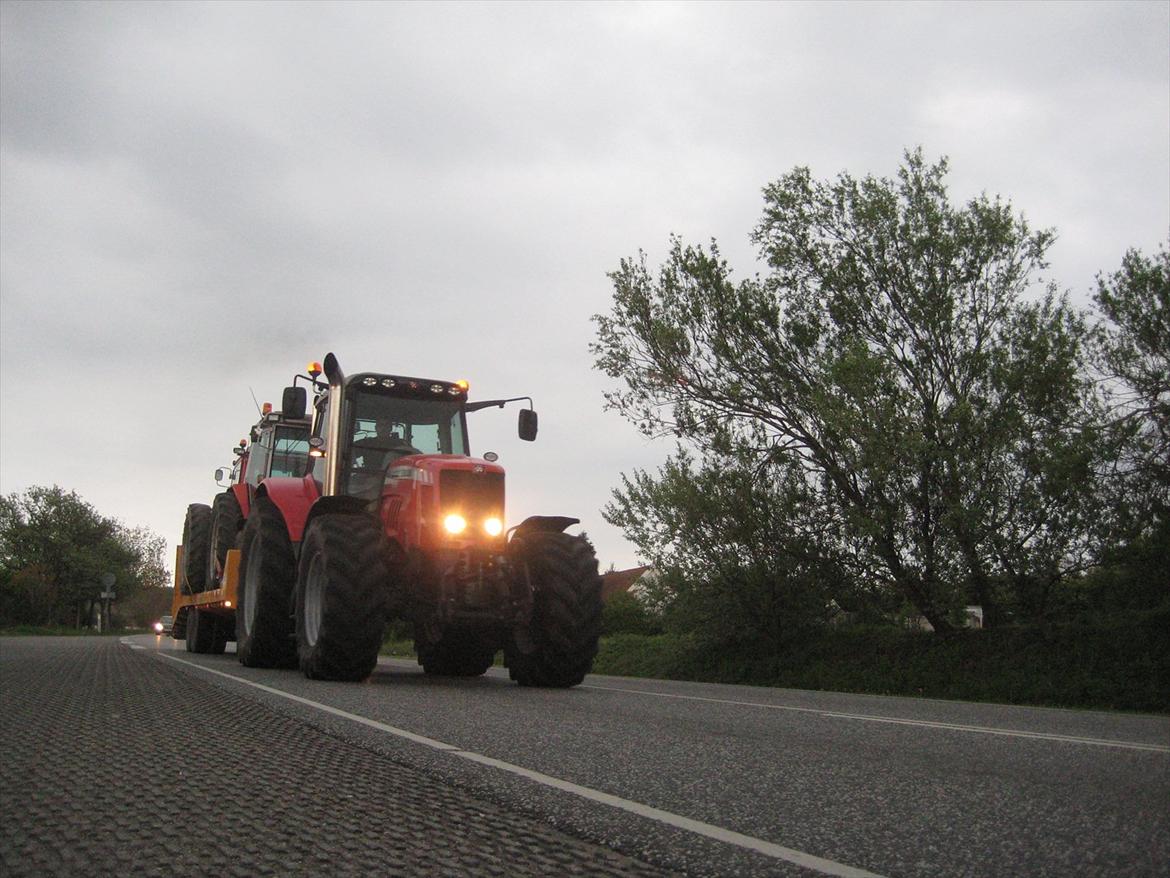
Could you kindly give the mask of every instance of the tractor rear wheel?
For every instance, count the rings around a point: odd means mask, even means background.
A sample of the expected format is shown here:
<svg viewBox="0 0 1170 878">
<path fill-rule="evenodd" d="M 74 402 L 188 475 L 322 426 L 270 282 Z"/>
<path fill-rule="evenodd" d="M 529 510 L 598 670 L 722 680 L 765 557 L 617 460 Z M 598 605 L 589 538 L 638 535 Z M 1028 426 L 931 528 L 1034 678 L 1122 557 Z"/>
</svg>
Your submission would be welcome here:
<svg viewBox="0 0 1170 878">
<path fill-rule="evenodd" d="M 183 589 L 185 593 L 192 594 L 204 591 L 207 587 L 206 575 L 207 559 L 210 544 L 211 508 L 205 504 L 190 504 L 185 515 L 182 539 L 183 551 Z"/>
<path fill-rule="evenodd" d="M 237 654 L 240 662 L 248 667 L 292 668 L 296 666 L 296 653 L 290 609 L 290 600 L 295 580 L 295 560 L 284 519 L 277 507 L 267 498 L 257 498 L 243 533 L 236 619 Z"/>
<path fill-rule="evenodd" d="M 206 556 L 207 571 L 206 582 L 208 588 L 216 588 L 221 579 L 228 550 L 235 548 L 243 522 L 243 518 L 240 506 L 233 492 L 229 490 L 219 494 L 214 498 L 211 508 L 209 550 Z"/>
<path fill-rule="evenodd" d="M 442 640 L 436 643 L 417 642 L 418 660 L 427 675 L 470 677 L 483 675 L 492 664 L 497 650 L 492 646 L 487 644 L 473 632 L 459 629 L 445 632 Z"/>
<path fill-rule="evenodd" d="M 376 665 L 383 634 L 390 577 L 385 565 L 386 553 L 382 531 L 375 519 L 362 514 L 326 513 L 314 518 L 305 534 L 297 578 L 296 617 L 297 646 L 300 666 L 306 676 L 313 679 L 359 681 L 367 678 Z"/>
<path fill-rule="evenodd" d="M 601 585 L 594 549 L 586 539 L 558 532 L 537 532 L 523 537 L 516 554 L 522 573 L 526 570 L 533 592 L 533 612 L 529 625 L 514 633 L 505 654 L 511 678 L 523 686 L 568 687 L 579 684 L 590 670 L 597 652 L 602 610 Z"/>
</svg>

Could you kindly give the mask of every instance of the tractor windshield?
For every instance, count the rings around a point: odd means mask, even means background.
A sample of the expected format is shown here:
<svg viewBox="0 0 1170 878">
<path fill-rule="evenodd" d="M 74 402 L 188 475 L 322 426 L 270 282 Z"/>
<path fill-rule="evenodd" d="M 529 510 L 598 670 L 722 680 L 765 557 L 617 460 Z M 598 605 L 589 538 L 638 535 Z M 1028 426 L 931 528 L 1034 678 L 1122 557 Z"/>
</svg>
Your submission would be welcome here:
<svg viewBox="0 0 1170 878">
<path fill-rule="evenodd" d="M 275 433 L 275 442 L 271 459 L 271 476 L 299 476 L 304 473 L 308 459 L 308 425 L 283 425 L 277 427 Z"/>
<path fill-rule="evenodd" d="M 416 454 L 449 454 L 464 455 L 468 453 L 461 401 L 433 399 L 407 399 L 383 393 L 358 390 L 354 388 L 349 397 L 347 424 L 342 428 L 349 441 L 343 455 L 340 490 L 344 493 L 362 496 L 377 496 L 390 465 L 400 457 Z"/>
</svg>

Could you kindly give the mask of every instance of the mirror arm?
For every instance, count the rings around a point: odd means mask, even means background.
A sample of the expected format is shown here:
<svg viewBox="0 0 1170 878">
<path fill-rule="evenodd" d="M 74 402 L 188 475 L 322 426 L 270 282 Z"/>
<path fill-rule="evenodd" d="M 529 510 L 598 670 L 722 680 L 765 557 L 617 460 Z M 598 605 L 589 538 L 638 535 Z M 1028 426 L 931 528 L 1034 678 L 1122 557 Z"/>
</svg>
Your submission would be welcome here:
<svg viewBox="0 0 1170 878">
<path fill-rule="evenodd" d="M 465 411 L 471 413 L 485 408 L 494 407 L 503 408 L 506 403 L 517 401 L 527 400 L 529 409 L 532 409 L 534 404 L 532 398 L 527 396 L 505 399 L 489 400 L 467 403 L 465 405 Z"/>
</svg>

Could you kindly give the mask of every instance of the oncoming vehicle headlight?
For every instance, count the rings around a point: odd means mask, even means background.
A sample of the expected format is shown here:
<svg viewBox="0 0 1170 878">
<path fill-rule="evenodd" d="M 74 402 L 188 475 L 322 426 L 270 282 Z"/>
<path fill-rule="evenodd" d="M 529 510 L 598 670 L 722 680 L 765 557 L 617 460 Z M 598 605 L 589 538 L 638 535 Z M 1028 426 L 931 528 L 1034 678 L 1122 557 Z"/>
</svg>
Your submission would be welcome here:
<svg viewBox="0 0 1170 878">
<path fill-rule="evenodd" d="M 163 633 L 164 627 L 160 620 L 159 622 L 155 622 L 153 627 L 156 634 L 160 634 Z"/>
<path fill-rule="evenodd" d="M 501 534 L 503 530 L 503 522 L 498 518 L 492 517 L 485 520 L 483 524 L 484 531 L 490 536 L 495 537 Z"/>
<path fill-rule="evenodd" d="M 453 535 L 462 533 L 467 528 L 467 522 L 461 515 L 453 513 L 445 517 L 443 523 L 447 532 Z"/>
</svg>

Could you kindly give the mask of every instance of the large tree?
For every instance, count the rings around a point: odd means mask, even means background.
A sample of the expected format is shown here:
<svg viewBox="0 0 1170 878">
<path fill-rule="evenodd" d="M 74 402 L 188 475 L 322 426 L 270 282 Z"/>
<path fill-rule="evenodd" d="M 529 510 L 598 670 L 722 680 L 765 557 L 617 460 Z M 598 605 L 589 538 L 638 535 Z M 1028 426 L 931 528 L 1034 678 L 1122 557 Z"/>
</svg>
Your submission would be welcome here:
<svg viewBox="0 0 1170 878">
<path fill-rule="evenodd" d="M 1101 327 L 1099 367 L 1102 371 L 1113 424 L 1123 432 L 1126 453 L 1118 462 L 1151 489 L 1154 502 L 1165 511 L 1170 487 L 1170 249 L 1163 247 L 1155 257 L 1148 258 L 1134 249 L 1127 253 L 1118 272 L 1099 278 L 1095 301 L 1106 321 Z"/>
<path fill-rule="evenodd" d="M 97 597 L 104 574 L 112 574 L 120 601 L 146 588 L 165 586 L 167 577 L 162 560 L 164 541 L 146 528 L 130 528 L 100 513 L 74 493 L 55 487 L 32 487 L 24 493 L 0 497 L 0 622 L 66 626 L 75 623 L 80 610 Z"/>
<path fill-rule="evenodd" d="M 1104 319 L 1098 328 L 1098 366 L 1103 395 L 1107 403 L 1109 435 L 1118 451 L 1108 462 L 1101 484 L 1118 523 L 1119 543 L 1106 557 L 1103 568 L 1092 580 L 1096 585 L 1096 605 L 1105 612 L 1146 610 L 1170 603 L 1170 249 L 1163 247 L 1151 258 L 1134 249 L 1126 254 L 1118 271 L 1098 278 L 1095 302 Z"/>
<path fill-rule="evenodd" d="M 946 161 L 929 164 L 919 151 L 907 154 L 895 180 L 841 175 L 834 181 L 819 182 L 799 167 L 765 189 L 765 212 L 753 238 L 770 270 L 765 277 L 735 281 L 715 242 L 707 249 L 672 240 L 666 263 L 653 275 L 644 256 L 624 260 L 613 274 L 613 311 L 597 317 L 596 365 L 622 384 L 607 401 L 649 436 L 676 434 L 704 455 L 733 455 L 767 479 L 800 471 L 816 501 L 787 510 L 793 524 L 815 518 L 839 534 L 835 554 L 852 556 L 856 568 L 896 589 L 941 632 L 950 629 L 963 602 L 975 600 L 994 624 L 1004 603 L 1026 617 L 1042 617 L 1060 580 L 1094 560 L 1094 478 L 1102 448 L 1094 389 L 1084 370 L 1085 320 L 1038 277 L 1054 234 L 1034 230 L 1002 199 L 980 196 L 961 206 L 952 205 L 945 185 Z"/>
<path fill-rule="evenodd" d="M 682 447 L 656 473 L 637 472 L 624 478 L 603 514 L 609 522 L 623 529 L 638 551 L 656 570 L 648 594 L 650 604 L 664 609 L 669 626 L 704 633 L 719 645 L 752 645 L 778 650 L 788 636 L 823 622 L 840 609 L 860 609 L 873 603 L 856 585 L 861 581 L 838 550 L 840 528 L 825 529 L 824 518 L 794 518 L 791 510 L 820 503 L 813 487 L 798 468 L 763 479 L 745 462 L 730 456 L 711 455 L 700 464 Z"/>
</svg>

